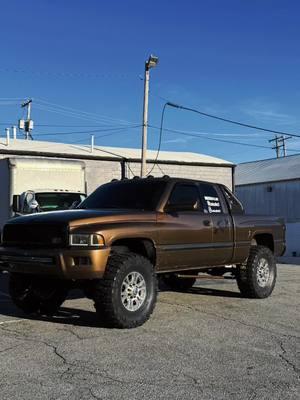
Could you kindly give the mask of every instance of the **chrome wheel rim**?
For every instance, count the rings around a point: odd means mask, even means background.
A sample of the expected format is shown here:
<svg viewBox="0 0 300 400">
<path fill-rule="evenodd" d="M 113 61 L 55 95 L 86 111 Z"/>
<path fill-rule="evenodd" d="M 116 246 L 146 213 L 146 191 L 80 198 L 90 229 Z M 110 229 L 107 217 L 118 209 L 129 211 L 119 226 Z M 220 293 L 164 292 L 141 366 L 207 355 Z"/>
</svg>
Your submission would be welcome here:
<svg viewBox="0 0 300 400">
<path fill-rule="evenodd" d="M 259 286 L 261 287 L 265 287 L 268 283 L 270 275 L 270 270 L 268 261 L 264 258 L 261 258 L 259 261 L 257 269 L 257 281 Z"/>
<path fill-rule="evenodd" d="M 121 299 L 122 303 L 126 310 L 133 312 L 141 308 L 145 301 L 147 292 L 146 289 L 146 283 L 144 277 L 138 272 L 130 272 L 124 279 L 121 286 Z"/>
</svg>

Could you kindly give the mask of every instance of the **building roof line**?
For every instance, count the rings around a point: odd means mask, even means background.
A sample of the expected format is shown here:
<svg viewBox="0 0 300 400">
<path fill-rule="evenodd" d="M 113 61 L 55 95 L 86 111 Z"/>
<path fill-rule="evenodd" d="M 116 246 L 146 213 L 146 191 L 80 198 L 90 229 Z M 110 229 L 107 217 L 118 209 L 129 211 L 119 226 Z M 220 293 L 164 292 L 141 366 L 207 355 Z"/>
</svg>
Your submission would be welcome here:
<svg viewBox="0 0 300 400">
<path fill-rule="evenodd" d="M 254 163 L 267 161 L 278 160 L 284 160 L 284 159 L 293 157 L 300 156 L 300 153 L 298 153 L 296 154 L 288 155 L 284 157 L 281 157 L 277 158 L 277 157 L 265 159 L 258 160 L 254 160 L 245 162 L 239 163 L 239 165 L 242 165 Z"/>
<path fill-rule="evenodd" d="M 60 158 L 88 160 L 95 160 L 116 161 L 135 162 L 140 164 L 141 160 L 136 158 L 131 158 L 121 157 L 117 158 L 114 156 L 106 156 L 89 154 L 76 154 L 62 153 L 56 154 L 52 152 L 40 151 L 12 150 L 4 149 L 6 150 L 0 150 L 0 154 L 22 155 L 27 156 L 43 157 Z M 235 168 L 235 164 L 225 163 L 217 163 L 186 161 L 164 160 L 160 160 L 156 161 L 153 159 L 148 159 L 146 164 L 154 164 L 152 163 L 161 164 L 179 165 L 202 166 L 207 166 L 222 167 Z"/>
</svg>

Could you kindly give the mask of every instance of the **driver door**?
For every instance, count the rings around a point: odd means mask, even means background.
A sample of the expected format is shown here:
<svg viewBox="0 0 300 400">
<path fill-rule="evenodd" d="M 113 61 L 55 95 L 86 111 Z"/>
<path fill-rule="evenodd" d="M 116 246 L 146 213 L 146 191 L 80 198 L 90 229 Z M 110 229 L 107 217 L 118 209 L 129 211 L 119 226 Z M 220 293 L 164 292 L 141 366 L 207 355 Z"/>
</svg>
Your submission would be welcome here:
<svg viewBox="0 0 300 400">
<path fill-rule="evenodd" d="M 192 183 L 176 183 L 172 191 L 166 204 L 164 212 L 159 214 L 158 219 L 159 242 L 158 251 L 158 260 L 159 270 L 189 269 L 209 264 L 213 255 L 211 247 L 213 234 L 211 217 L 209 213 L 204 213 L 197 185 Z"/>
</svg>

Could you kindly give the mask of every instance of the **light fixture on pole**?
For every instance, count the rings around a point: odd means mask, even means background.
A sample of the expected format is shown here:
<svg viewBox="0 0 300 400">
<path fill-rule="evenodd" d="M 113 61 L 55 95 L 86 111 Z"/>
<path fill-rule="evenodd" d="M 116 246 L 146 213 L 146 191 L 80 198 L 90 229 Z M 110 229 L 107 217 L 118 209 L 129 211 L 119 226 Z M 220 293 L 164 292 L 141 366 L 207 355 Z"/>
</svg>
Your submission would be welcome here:
<svg viewBox="0 0 300 400">
<path fill-rule="evenodd" d="M 146 174 L 146 162 L 147 140 L 148 117 L 148 107 L 149 89 L 149 85 L 150 69 L 155 67 L 158 63 L 158 57 L 154 56 L 155 55 L 150 55 L 149 59 L 145 63 L 145 67 L 144 90 L 144 99 L 143 114 L 142 137 L 142 144 L 141 167 L 141 177 L 144 177 Z"/>
</svg>

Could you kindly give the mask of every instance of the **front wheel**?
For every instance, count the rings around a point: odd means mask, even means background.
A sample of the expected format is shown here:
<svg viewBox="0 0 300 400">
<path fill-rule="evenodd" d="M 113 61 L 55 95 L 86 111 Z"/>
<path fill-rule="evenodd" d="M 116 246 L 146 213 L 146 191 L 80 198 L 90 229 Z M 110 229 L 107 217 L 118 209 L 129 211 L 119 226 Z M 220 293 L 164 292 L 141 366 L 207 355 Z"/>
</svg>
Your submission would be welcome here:
<svg viewBox="0 0 300 400">
<path fill-rule="evenodd" d="M 100 320 L 113 327 L 120 328 L 133 328 L 141 325 L 148 320 L 154 309 L 157 297 L 157 280 L 153 266 L 149 260 L 140 255 L 128 252 L 129 253 L 113 253 L 109 258 L 104 277 L 94 282 L 94 286 L 92 295 L 95 303 L 95 307 Z"/>
<path fill-rule="evenodd" d="M 56 313 L 59 308 L 66 298 L 67 297 L 68 289 L 63 281 L 53 280 L 45 278 L 41 278 L 33 275 L 16 273 L 11 273 L 9 280 L 9 293 L 15 305 L 27 314 L 38 313 L 38 314 L 50 316 Z"/>
<path fill-rule="evenodd" d="M 270 249 L 264 246 L 254 246 L 250 248 L 250 253 L 246 263 L 238 266 L 237 265 L 236 276 L 238 286 L 242 295 L 249 298 L 265 298 L 270 296 L 275 286 L 277 273 L 276 262 L 274 255 Z"/>
</svg>

